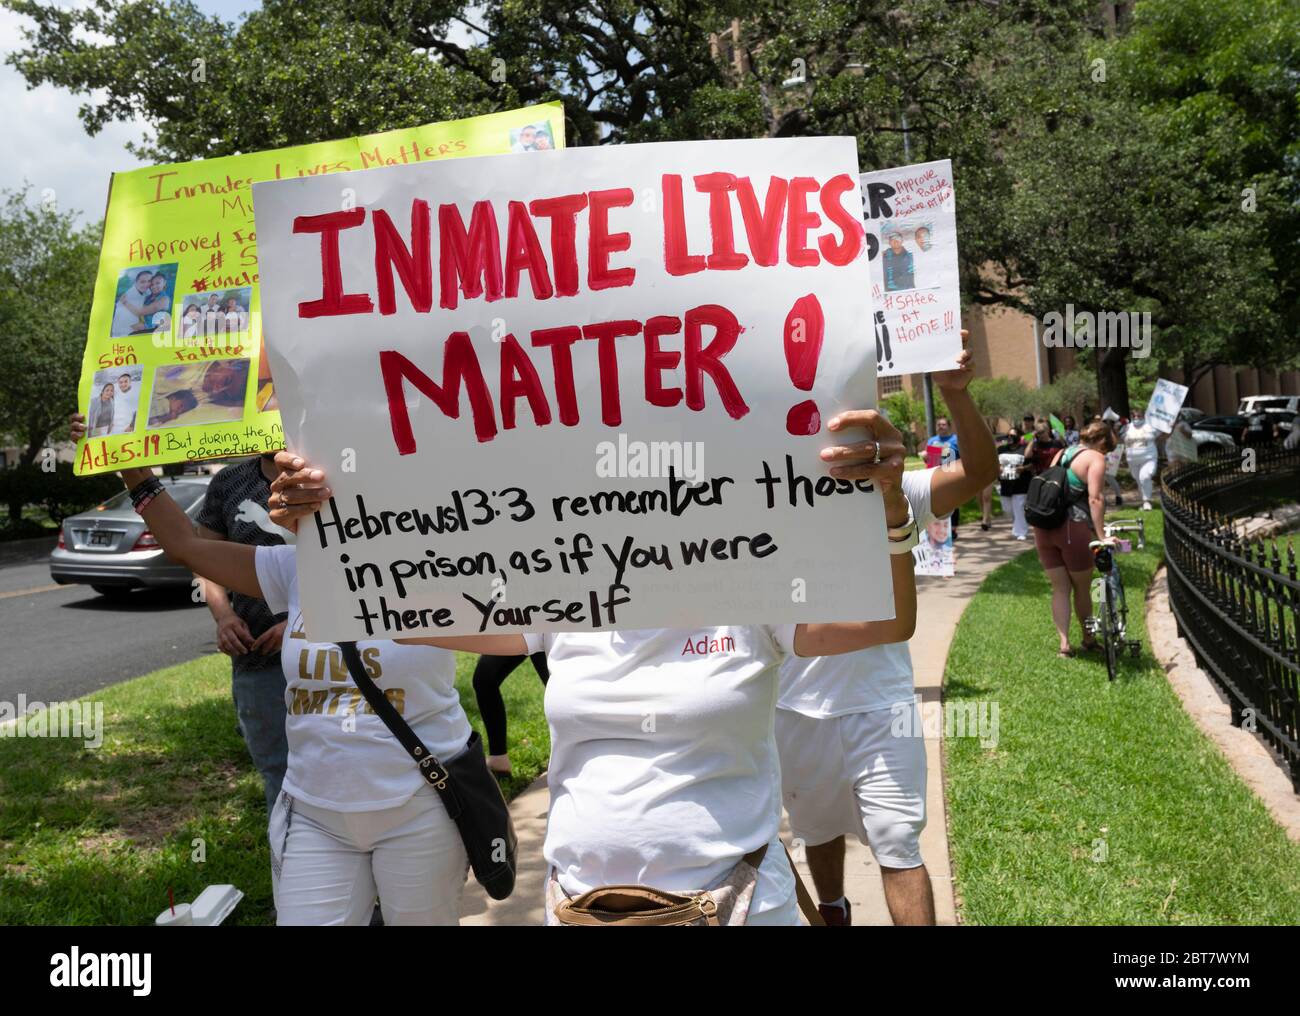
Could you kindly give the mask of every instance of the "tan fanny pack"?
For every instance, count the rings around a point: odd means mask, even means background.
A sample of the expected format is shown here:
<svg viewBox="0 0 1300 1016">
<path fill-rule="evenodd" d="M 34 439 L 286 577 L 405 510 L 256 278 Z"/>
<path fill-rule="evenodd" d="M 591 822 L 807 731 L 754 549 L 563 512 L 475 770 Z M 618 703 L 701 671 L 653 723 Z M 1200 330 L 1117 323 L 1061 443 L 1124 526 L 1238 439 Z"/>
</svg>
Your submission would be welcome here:
<svg viewBox="0 0 1300 1016">
<path fill-rule="evenodd" d="M 552 873 L 547 890 L 548 912 L 554 923 L 563 926 L 733 926 L 745 923 L 757 880 L 757 872 L 768 849 L 766 845 L 744 856 L 720 883 L 711 890 L 673 892 L 637 884 L 601 886 L 575 897 L 567 897 Z M 807 891 L 791 859 L 799 908 L 812 926 L 823 926 L 824 922 Z"/>
</svg>

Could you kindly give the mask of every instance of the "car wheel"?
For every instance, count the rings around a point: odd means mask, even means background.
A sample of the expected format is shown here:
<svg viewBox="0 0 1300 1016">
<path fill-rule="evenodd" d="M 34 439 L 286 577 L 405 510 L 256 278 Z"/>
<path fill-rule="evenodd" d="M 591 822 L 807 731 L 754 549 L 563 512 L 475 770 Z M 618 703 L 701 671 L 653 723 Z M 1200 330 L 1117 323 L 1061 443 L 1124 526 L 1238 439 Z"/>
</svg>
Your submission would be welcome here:
<svg viewBox="0 0 1300 1016">
<path fill-rule="evenodd" d="M 132 591 L 131 587 L 127 586 L 92 584 L 91 588 L 99 595 L 114 599 L 124 598 L 130 595 Z"/>
</svg>

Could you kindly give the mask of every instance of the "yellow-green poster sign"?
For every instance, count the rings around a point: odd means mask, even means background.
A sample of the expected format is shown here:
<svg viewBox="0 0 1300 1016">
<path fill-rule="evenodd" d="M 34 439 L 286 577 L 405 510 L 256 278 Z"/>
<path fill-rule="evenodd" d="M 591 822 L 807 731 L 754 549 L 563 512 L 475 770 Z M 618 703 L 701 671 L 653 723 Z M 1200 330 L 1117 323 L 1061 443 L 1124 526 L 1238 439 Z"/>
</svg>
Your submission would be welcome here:
<svg viewBox="0 0 1300 1016">
<path fill-rule="evenodd" d="M 252 187 L 255 182 L 418 163 L 450 158 L 563 148 L 563 110 L 558 102 L 473 118 L 336 141 L 136 170 L 113 176 L 78 400 L 87 422 L 87 435 L 78 447 L 75 472 L 82 475 L 135 467 L 259 453 L 283 448 L 283 434 L 274 387 L 262 349 L 259 279 Z"/>
</svg>

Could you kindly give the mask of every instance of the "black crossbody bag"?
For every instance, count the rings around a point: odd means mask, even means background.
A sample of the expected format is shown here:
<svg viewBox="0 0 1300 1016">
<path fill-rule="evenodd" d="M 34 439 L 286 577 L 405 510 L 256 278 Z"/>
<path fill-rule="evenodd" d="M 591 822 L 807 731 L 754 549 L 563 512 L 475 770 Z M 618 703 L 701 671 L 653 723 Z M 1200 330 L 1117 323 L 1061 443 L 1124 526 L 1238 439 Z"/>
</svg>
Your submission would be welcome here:
<svg viewBox="0 0 1300 1016">
<path fill-rule="evenodd" d="M 459 831 L 476 879 L 492 899 L 501 900 L 509 896 L 515 886 L 517 839 L 507 805 L 496 779 L 489 769 L 478 732 L 473 732 L 465 751 L 448 763 L 442 763 L 431 753 L 367 674 L 354 642 L 339 642 L 339 646 L 353 681 L 371 707 L 415 762 L 423 778 L 438 794 Z"/>
</svg>

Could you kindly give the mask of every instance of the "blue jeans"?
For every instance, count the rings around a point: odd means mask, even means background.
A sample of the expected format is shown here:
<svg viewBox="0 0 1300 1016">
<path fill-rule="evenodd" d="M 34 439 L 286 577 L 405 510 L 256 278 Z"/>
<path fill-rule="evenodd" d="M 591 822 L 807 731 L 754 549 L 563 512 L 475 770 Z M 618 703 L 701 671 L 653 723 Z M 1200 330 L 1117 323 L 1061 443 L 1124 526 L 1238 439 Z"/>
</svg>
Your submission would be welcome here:
<svg viewBox="0 0 1300 1016">
<path fill-rule="evenodd" d="M 253 762 L 263 778 L 268 816 L 280 792 L 287 765 L 286 713 L 285 694 L 286 681 L 282 667 L 278 662 L 274 666 L 252 669 L 232 665 L 232 692 L 237 714 L 239 728 Z"/>
</svg>

